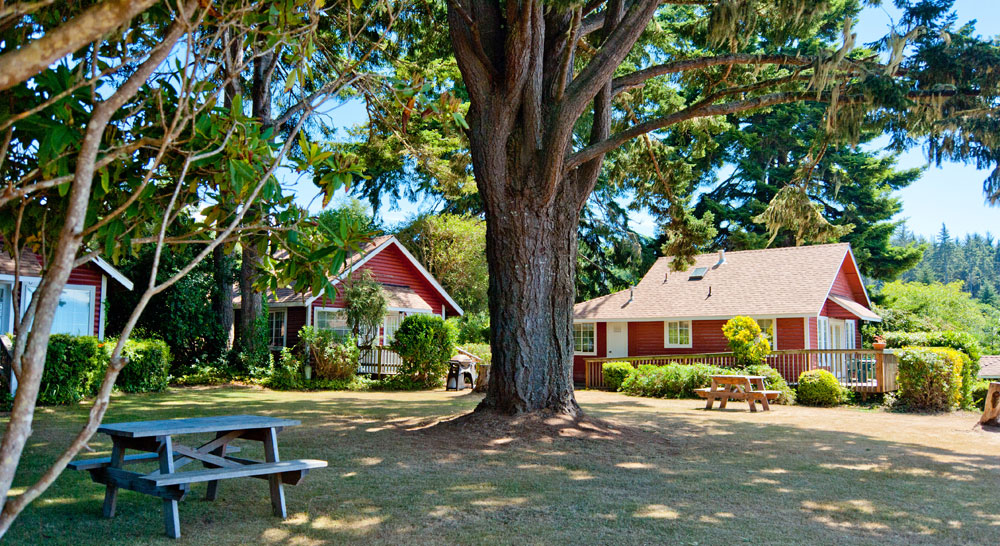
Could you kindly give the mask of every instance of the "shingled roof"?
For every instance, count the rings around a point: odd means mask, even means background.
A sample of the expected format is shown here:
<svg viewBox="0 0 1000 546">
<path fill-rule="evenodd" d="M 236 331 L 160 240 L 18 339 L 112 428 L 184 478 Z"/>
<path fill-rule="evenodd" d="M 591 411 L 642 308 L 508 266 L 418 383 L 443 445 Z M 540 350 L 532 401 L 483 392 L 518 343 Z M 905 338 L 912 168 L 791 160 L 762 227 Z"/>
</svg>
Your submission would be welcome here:
<svg viewBox="0 0 1000 546">
<path fill-rule="evenodd" d="M 576 304 L 574 314 L 575 320 L 632 320 L 672 318 L 687 319 L 729 318 L 737 315 L 762 316 L 813 316 L 818 314 L 831 295 L 831 288 L 842 265 L 848 260 L 850 273 L 857 275 L 856 265 L 848 243 L 727 252 L 724 263 L 719 265 L 720 255 L 716 253 L 697 255 L 693 266 L 682 272 L 669 272 L 670 258 L 659 258 L 634 289 L 622 291 Z M 865 320 L 879 320 L 868 308 L 870 304 L 862 286 L 854 297 L 865 304 L 854 304 L 868 313 Z M 698 279 L 692 278 L 692 272 L 705 267 L 703 276 Z"/>
<path fill-rule="evenodd" d="M 1000 378 L 1000 355 L 982 355 L 979 361 L 980 371 L 977 377 L 985 379 L 996 379 Z"/>
</svg>

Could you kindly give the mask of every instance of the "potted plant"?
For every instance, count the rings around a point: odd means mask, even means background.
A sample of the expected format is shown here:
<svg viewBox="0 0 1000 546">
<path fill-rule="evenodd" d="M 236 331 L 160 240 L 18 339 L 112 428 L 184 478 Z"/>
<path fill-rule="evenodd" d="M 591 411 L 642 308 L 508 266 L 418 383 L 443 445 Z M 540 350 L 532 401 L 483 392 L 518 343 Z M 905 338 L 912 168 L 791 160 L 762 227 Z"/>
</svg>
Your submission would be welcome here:
<svg viewBox="0 0 1000 546">
<path fill-rule="evenodd" d="M 886 344 L 884 336 L 880 335 L 875 335 L 872 345 L 873 349 L 881 351 L 886 348 Z"/>
</svg>

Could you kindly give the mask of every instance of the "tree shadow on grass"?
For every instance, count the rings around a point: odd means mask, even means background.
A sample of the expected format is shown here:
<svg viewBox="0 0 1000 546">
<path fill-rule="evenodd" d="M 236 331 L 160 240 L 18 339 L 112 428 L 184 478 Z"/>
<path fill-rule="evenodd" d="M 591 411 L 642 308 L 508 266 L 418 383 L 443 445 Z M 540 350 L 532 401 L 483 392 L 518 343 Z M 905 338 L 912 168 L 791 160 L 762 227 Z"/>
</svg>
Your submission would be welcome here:
<svg viewBox="0 0 1000 546">
<path fill-rule="evenodd" d="M 246 393 L 212 391 L 213 401 L 197 400 L 199 414 L 260 413 L 302 419 L 304 424 L 281 433 L 282 456 L 328 459 L 330 468 L 311 472 L 299 486 L 286 488 L 290 518 L 283 523 L 270 515 L 265 481 L 226 480 L 216 503 L 197 501 L 204 492 L 198 486 L 181 507 L 182 529 L 190 542 L 222 544 L 248 542 L 300 544 L 357 542 L 374 543 L 715 543 L 747 541 L 770 543 L 991 543 L 1000 531 L 1000 507 L 994 493 L 1000 489 L 1000 462 L 995 455 L 961 453 L 946 447 L 880 440 L 877 431 L 849 433 L 824 430 L 814 422 L 795 426 L 764 421 L 704 420 L 700 403 L 658 412 L 639 412 L 635 399 L 583 405 L 587 412 L 618 424 L 619 435 L 569 422 L 549 424 L 557 434 L 517 434 L 518 427 L 472 430 L 440 423 L 448 417 L 471 411 L 479 397 L 411 400 L 369 396 L 248 398 Z M 119 516 L 110 521 L 99 519 L 101 489 L 83 474 L 69 473 L 12 528 L 12 544 L 38 536 L 62 543 L 169 542 L 162 534 L 158 500 L 126 491 L 119 500 Z M 114 420 L 168 418 L 189 397 L 161 396 L 121 405 Z M 42 447 L 31 454 L 41 459 L 55 457 Z"/>
</svg>

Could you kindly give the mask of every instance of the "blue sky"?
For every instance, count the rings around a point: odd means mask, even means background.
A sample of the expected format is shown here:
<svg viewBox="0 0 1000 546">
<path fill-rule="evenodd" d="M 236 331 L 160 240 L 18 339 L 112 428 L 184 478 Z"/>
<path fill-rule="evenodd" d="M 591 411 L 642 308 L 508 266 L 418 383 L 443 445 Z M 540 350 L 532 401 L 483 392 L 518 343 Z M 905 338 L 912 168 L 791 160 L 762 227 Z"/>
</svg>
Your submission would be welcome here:
<svg viewBox="0 0 1000 546">
<path fill-rule="evenodd" d="M 921 149 L 913 149 L 899 156 L 898 168 L 927 167 L 921 179 L 898 193 L 904 206 L 901 217 L 905 219 L 909 229 L 921 235 L 932 236 L 938 232 L 942 223 L 946 223 L 953 236 L 960 237 L 970 233 L 991 231 L 1000 235 L 1000 207 L 988 207 L 983 198 L 982 184 L 988 173 L 960 163 L 943 163 L 941 167 L 929 166 Z M 1000 36 L 1000 17 L 996 17 L 996 0 L 958 0 L 955 5 L 959 24 L 975 19 L 977 31 L 984 36 Z M 875 40 L 887 33 L 889 21 L 898 20 L 899 12 L 886 1 L 884 6 L 866 8 L 854 27 L 859 43 Z M 426 212 L 433 204 L 405 201 L 385 204 L 379 214 L 390 227 L 419 212 Z M 365 122 L 365 112 L 359 103 L 344 105 L 329 113 L 342 127 Z M 641 233 L 652 235 L 658 226 L 649 214 L 637 213 L 631 217 L 633 228 Z M 303 180 L 297 187 L 298 201 L 305 206 L 312 201 L 311 209 L 315 210 L 319 204 L 312 200 L 317 191 L 308 180 Z"/>
</svg>

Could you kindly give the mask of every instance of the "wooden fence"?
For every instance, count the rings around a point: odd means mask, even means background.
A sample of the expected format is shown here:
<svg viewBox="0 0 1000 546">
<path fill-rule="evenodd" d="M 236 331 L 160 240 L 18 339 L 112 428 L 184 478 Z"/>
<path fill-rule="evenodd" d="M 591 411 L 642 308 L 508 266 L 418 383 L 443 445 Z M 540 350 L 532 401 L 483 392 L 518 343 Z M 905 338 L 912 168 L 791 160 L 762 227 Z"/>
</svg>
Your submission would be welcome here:
<svg viewBox="0 0 1000 546">
<path fill-rule="evenodd" d="M 826 349 L 774 351 L 768 356 L 766 362 L 778 371 L 787 382 L 795 384 L 801 372 L 816 369 L 825 369 L 831 372 L 844 386 L 856 391 L 870 393 L 889 392 L 897 390 L 896 376 L 898 369 L 895 355 L 890 351 L 883 351 L 860 349 Z M 688 364 L 701 363 L 724 367 L 736 367 L 736 360 L 733 353 L 705 353 L 682 355 L 657 355 L 636 357 L 585 359 L 585 383 L 588 388 L 604 388 L 602 368 L 604 362 L 617 361 L 629 362 L 636 367 L 642 365 L 664 365 L 670 363 Z"/>
<path fill-rule="evenodd" d="M 397 374 L 402 363 L 401 359 L 397 353 L 388 347 L 382 346 L 373 346 L 373 347 L 361 350 L 358 373 L 363 374 L 372 374 L 378 376 L 393 375 Z"/>
</svg>

